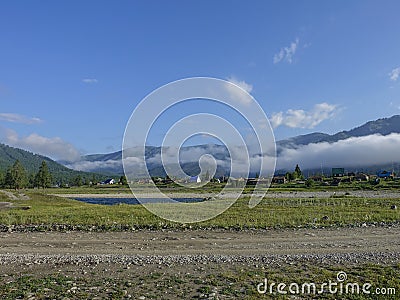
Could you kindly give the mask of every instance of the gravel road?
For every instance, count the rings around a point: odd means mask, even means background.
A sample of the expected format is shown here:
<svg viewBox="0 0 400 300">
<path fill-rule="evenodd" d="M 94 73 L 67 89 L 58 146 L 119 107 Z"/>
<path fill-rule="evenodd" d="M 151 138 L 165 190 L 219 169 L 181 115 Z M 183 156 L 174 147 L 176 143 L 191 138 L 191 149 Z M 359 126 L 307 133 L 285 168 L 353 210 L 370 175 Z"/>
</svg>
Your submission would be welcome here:
<svg viewBox="0 0 400 300">
<path fill-rule="evenodd" d="M 254 259 L 273 257 L 312 257 L 316 258 L 326 256 L 342 258 L 349 260 L 374 260 L 378 261 L 382 259 L 400 260 L 400 232 L 398 226 L 370 227 L 322 229 L 270 230 L 252 230 L 235 232 L 223 230 L 161 231 L 111 232 L 30 232 L 0 233 L 0 264 L 15 263 L 21 261 L 35 260 L 39 257 L 51 264 L 53 257 L 57 260 L 91 257 L 110 259 L 118 262 L 122 261 L 120 257 L 135 259 L 145 257 L 151 263 L 151 257 L 154 257 L 154 263 L 185 258 L 199 256 L 203 260 L 225 257 L 240 258 L 250 257 Z"/>
</svg>

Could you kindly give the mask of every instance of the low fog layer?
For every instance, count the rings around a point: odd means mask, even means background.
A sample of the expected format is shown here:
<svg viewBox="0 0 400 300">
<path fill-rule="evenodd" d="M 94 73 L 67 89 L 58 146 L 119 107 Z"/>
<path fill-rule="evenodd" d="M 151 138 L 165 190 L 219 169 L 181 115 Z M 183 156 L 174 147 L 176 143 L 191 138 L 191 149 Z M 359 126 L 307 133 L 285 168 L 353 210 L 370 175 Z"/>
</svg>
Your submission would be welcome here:
<svg viewBox="0 0 400 300">
<path fill-rule="evenodd" d="M 298 163 L 304 168 L 310 169 L 319 168 L 322 164 L 327 167 L 341 166 L 344 167 L 352 167 L 385 164 L 400 161 L 400 134 L 394 133 L 386 136 L 378 135 L 371 135 L 360 137 L 354 137 L 332 143 L 325 142 L 319 143 L 314 143 L 298 147 L 294 149 L 283 148 L 277 160 L 277 169 L 291 169 Z"/>
<path fill-rule="evenodd" d="M 292 170 L 296 164 L 300 164 L 303 169 L 311 169 L 320 168 L 321 164 L 325 167 L 333 167 L 337 166 L 346 167 L 353 167 L 395 163 L 400 162 L 400 134 L 394 133 L 385 136 L 379 135 L 371 135 L 360 137 L 354 137 L 332 143 L 325 142 L 317 143 L 313 143 L 292 148 L 280 148 L 276 169 L 283 170 Z M 198 162 L 200 157 L 208 153 L 213 156 L 219 167 L 229 170 L 230 166 L 230 157 L 225 147 L 213 145 L 206 145 L 181 149 L 179 157 L 181 164 L 194 162 Z M 111 170 L 122 171 L 122 160 L 117 160 L 95 161 L 91 162 L 83 160 L 68 164 L 68 167 L 78 170 L 87 171 Z M 247 169 L 247 161 L 250 161 L 251 167 L 251 172 L 256 172 L 262 155 L 251 154 L 249 159 L 246 158 L 246 151 L 240 151 L 240 149 L 234 149 L 234 155 L 238 162 L 238 165 L 242 165 L 243 170 Z M 144 165 L 138 157 L 130 157 L 126 159 L 127 165 L 134 170 L 143 170 Z M 170 148 L 165 151 L 164 164 L 173 163 L 174 152 L 177 148 Z M 161 163 L 161 156 L 157 154 L 147 159 L 147 164 L 154 166 Z M 266 156 L 262 156 L 270 162 L 272 157 Z M 236 175 L 240 175 L 241 171 L 238 170 Z"/>
</svg>

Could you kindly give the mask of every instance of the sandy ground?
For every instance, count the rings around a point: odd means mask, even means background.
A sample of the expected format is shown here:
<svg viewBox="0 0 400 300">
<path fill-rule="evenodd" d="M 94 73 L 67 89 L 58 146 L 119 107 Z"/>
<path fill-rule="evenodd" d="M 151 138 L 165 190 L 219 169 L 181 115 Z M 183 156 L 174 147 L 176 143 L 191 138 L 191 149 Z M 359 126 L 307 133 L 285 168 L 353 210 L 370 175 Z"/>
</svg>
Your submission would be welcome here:
<svg viewBox="0 0 400 300">
<path fill-rule="evenodd" d="M 4 190 L 0 190 L 0 193 L 2 193 L 6 195 L 10 200 L 28 200 L 31 198 L 23 193 L 13 193 L 9 191 Z"/>
<path fill-rule="evenodd" d="M 12 203 L 10 202 L 0 202 L 0 209 L 4 209 L 8 208 L 12 206 Z"/>
</svg>

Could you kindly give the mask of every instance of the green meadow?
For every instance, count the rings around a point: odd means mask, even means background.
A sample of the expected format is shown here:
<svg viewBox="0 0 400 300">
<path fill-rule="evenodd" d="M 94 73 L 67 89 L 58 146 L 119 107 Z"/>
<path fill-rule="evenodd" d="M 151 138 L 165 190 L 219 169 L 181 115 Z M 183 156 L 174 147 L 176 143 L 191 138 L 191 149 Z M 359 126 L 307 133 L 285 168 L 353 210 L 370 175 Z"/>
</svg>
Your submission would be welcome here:
<svg viewBox="0 0 400 300">
<path fill-rule="evenodd" d="M 154 215 L 140 205 L 119 204 L 110 206 L 84 203 L 76 200 L 51 195 L 54 191 L 61 192 L 75 193 L 94 192 L 90 190 L 86 190 L 82 189 L 54 190 L 41 191 L 35 190 L 22 191 L 30 200 L 12 200 L 6 195 L 0 192 L 0 202 L 11 202 L 13 207 L 0 209 L 0 223 L 7 226 L 14 225 L 40 225 L 44 230 L 58 224 L 77 226 L 83 230 L 90 228 L 94 228 L 102 230 L 126 230 L 138 228 L 156 229 L 161 228 L 216 228 L 237 229 L 256 228 L 260 229 L 268 228 L 321 227 L 336 226 L 348 226 L 378 223 L 396 223 L 400 221 L 400 210 L 393 207 L 400 207 L 400 198 L 393 198 L 379 199 L 356 197 L 348 193 L 340 193 L 328 198 L 271 198 L 267 196 L 263 198 L 259 205 L 252 209 L 248 207 L 249 198 L 245 195 L 219 216 L 205 222 L 190 224 L 180 224 L 164 220 Z M 157 205 L 166 210 L 174 210 L 174 204 L 152 204 Z M 186 204 L 196 210 L 200 203 Z M 21 192 L 11 191 L 8 191 L 18 196 Z M 129 192 L 125 189 L 119 192 Z"/>
</svg>

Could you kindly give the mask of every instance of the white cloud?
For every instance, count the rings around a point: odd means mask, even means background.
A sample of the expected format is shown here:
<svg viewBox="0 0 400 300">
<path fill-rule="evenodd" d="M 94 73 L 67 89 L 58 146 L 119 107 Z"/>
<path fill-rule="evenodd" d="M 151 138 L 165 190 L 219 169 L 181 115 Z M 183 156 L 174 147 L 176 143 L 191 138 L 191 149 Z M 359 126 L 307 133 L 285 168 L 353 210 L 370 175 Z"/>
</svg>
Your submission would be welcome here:
<svg viewBox="0 0 400 300">
<path fill-rule="evenodd" d="M 290 64 L 291 62 L 292 64 L 294 54 L 295 54 L 299 44 L 299 40 L 297 37 L 296 40 L 289 45 L 291 46 L 281 48 L 279 52 L 273 56 L 273 63 L 276 64 L 282 61 L 285 61 Z"/>
<path fill-rule="evenodd" d="M 43 121 L 39 118 L 35 117 L 29 117 L 22 115 L 14 113 L 0 113 L 0 121 L 3 121 L 15 123 L 27 124 L 28 125 L 41 123 Z"/>
<path fill-rule="evenodd" d="M 122 161 L 120 160 L 108 160 L 106 161 L 78 161 L 65 165 L 69 168 L 80 171 L 85 171 L 89 172 L 93 171 L 97 171 L 100 169 L 110 169 L 121 168 L 122 170 Z"/>
<path fill-rule="evenodd" d="M 253 90 L 253 86 L 250 84 L 242 80 L 242 81 L 237 79 L 233 77 L 230 77 L 226 80 L 235 85 L 226 84 L 225 87 L 226 89 L 233 99 L 242 104 L 248 105 L 252 102 L 252 98 L 247 94 L 250 94 Z M 233 85 L 239 86 L 242 90 L 238 89 Z"/>
<path fill-rule="evenodd" d="M 57 137 L 49 138 L 41 136 L 35 133 L 29 135 L 25 137 L 19 137 L 16 131 L 9 129 L 4 130 L 5 136 L 1 138 L 4 139 L 7 144 L 14 147 L 25 149 L 34 153 L 37 153 L 57 160 L 61 160 L 74 161 L 80 158 L 81 155 L 79 151 L 71 144 L 62 140 L 61 138 Z"/>
<path fill-rule="evenodd" d="M 394 69 L 388 74 L 389 76 L 391 81 L 397 81 L 398 77 L 399 79 L 400 73 L 400 67 Z"/>
<path fill-rule="evenodd" d="M 320 123 L 325 120 L 332 118 L 335 114 L 338 106 L 330 104 L 324 102 L 315 105 L 311 111 L 297 110 L 290 109 L 285 112 L 287 113 L 281 112 L 275 113 L 270 117 L 270 121 L 273 127 L 275 128 L 282 125 L 293 128 L 313 128 Z"/>
<path fill-rule="evenodd" d="M 98 83 L 98 80 L 93 78 L 84 78 L 86 79 L 82 79 L 82 81 L 83 83 L 92 84 Z"/>
<path fill-rule="evenodd" d="M 386 136 L 376 135 L 371 135 L 367 136 L 350 138 L 333 143 L 321 142 L 323 143 L 315 143 L 302 146 L 295 149 L 283 148 L 279 156 L 277 163 L 277 169 L 291 169 L 298 163 L 303 169 L 308 168 L 320 168 L 321 164 L 327 167 L 333 167 L 337 166 L 344 167 L 368 166 L 396 162 L 400 161 L 400 156 L 398 150 L 400 147 L 400 134 L 394 133 Z"/>
<path fill-rule="evenodd" d="M 238 86 L 244 90 L 248 93 L 250 94 L 252 92 L 253 88 L 254 87 L 250 84 L 242 80 L 242 81 L 239 80 L 233 77 L 229 77 L 227 80 L 232 83 Z"/>
</svg>

